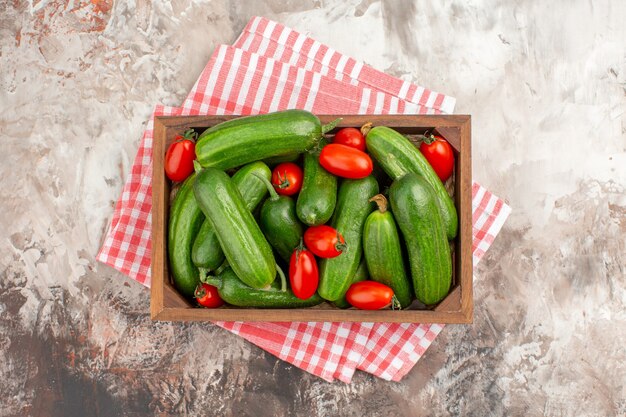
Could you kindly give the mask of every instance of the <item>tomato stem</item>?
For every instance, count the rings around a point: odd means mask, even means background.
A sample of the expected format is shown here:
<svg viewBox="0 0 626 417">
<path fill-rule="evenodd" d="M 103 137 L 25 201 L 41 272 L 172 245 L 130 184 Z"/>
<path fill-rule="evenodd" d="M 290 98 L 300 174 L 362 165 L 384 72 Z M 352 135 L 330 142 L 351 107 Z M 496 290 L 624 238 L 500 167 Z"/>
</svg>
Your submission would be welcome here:
<svg viewBox="0 0 626 417">
<path fill-rule="evenodd" d="M 334 247 L 336 251 L 340 252 L 344 252 L 347 248 L 347 245 L 344 241 L 342 244 L 341 240 L 341 236 L 338 230 L 336 236 L 337 242 Z"/>
<path fill-rule="evenodd" d="M 255 176 L 265 184 L 270 194 L 270 199 L 271 201 L 275 201 L 279 199 L 279 196 L 274 188 L 273 184 L 266 178 L 261 176 L 256 173 L 253 173 L 254 177 Z"/>
<path fill-rule="evenodd" d="M 371 122 L 367 122 L 369 123 L 365 123 L 360 129 L 361 134 L 362 134 L 365 138 L 371 129 L 372 129 L 373 125 Z"/>
<path fill-rule="evenodd" d="M 191 129 L 186 130 L 182 136 L 185 139 L 190 140 L 194 142 L 197 140 L 198 137 L 198 133 L 194 131 L 196 130 L 189 128 Z"/>
<path fill-rule="evenodd" d="M 423 135 L 419 135 L 423 142 L 429 145 L 436 141 L 436 137 L 432 133 L 431 131 L 426 131 Z"/>
<path fill-rule="evenodd" d="M 287 285 L 286 278 L 284 273 L 278 264 L 276 264 L 276 269 L 280 277 L 281 281 L 281 290 L 282 292 L 286 292 L 287 288 Z"/>
<path fill-rule="evenodd" d="M 400 303 L 395 294 L 392 296 L 391 305 L 392 310 L 401 310 L 402 307 Z"/>
<path fill-rule="evenodd" d="M 286 173 L 284 173 L 284 177 L 281 177 L 281 173 L 279 171 L 278 174 L 278 178 L 280 182 L 281 183 L 277 186 L 281 189 L 284 189 L 290 186 L 290 183 L 287 177 Z"/>
<path fill-rule="evenodd" d="M 368 200 L 369 202 L 373 202 L 377 203 L 378 209 L 381 213 L 385 213 L 386 212 L 388 207 L 388 203 L 387 200 L 383 194 L 378 194 Z"/>
<path fill-rule="evenodd" d="M 194 296 L 196 299 L 204 297 L 206 295 L 206 291 L 203 286 L 202 284 L 198 284 L 194 292 Z"/>
<path fill-rule="evenodd" d="M 303 240 L 301 237 L 299 244 L 296 248 L 296 264 L 298 263 L 299 257 L 302 251 L 306 250 L 305 249 L 303 242 Z"/>
<path fill-rule="evenodd" d="M 332 121 L 327 124 L 323 125 L 321 129 L 322 130 L 322 134 L 325 134 L 332 130 L 341 122 L 342 118 L 338 118 Z"/>
</svg>

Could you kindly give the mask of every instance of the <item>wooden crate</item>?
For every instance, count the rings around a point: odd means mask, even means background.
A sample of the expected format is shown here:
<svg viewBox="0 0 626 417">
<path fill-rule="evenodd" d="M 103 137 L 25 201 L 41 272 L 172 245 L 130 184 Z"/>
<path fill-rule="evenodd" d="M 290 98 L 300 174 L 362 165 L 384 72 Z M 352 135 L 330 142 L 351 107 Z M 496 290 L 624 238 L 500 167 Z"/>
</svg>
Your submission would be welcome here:
<svg viewBox="0 0 626 417">
<path fill-rule="evenodd" d="M 166 149 L 176 135 L 192 127 L 200 132 L 206 128 L 233 118 L 233 116 L 203 116 L 155 117 L 153 152 L 154 167 L 152 185 L 152 264 L 151 311 L 152 319 L 170 321 L 339 321 L 374 322 L 459 323 L 471 323 L 473 318 L 472 261 L 471 123 L 469 115 L 349 115 L 345 116 L 329 115 L 319 117 L 324 124 L 338 117 L 344 117 L 337 129 L 344 127 L 359 127 L 368 122 L 393 128 L 406 135 L 419 134 L 432 129 L 447 139 L 456 151 L 454 183 L 454 197 L 459 219 L 459 233 L 452 245 L 453 269 L 452 287 L 448 296 L 434 308 L 429 310 L 420 309 L 369 311 L 350 309 L 344 310 L 338 309 L 327 303 L 312 308 L 294 309 L 247 309 L 232 307 L 213 309 L 198 308 L 178 294 L 169 276 L 166 244 L 171 182 L 165 176 L 163 163 Z"/>
</svg>

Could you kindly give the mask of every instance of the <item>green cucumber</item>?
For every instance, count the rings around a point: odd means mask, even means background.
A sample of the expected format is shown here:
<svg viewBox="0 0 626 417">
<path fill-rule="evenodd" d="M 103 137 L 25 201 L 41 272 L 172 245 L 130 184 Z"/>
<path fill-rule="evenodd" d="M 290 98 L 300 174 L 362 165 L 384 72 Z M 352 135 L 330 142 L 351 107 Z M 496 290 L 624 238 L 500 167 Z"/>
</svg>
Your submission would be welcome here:
<svg viewBox="0 0 626 417">
<path fill-rule="evenodd" d="M 261 210 L 258 223 L 268 241 L 284 261 L 288 263 L 294 250 L 299 244 L 303 236 L 303 228 L 296 215 L 296 206 L 294 200 L 287 196 L 279 196 L 268 179 L 263 178 L 266 188 L 269 192 L 270 196 L 263 204 Z"/>
<path fill-rule="evenodd" d="M 280 155 L 272 157 L 266 158 L 263 160 L 267 165 L 272 167 L 281 163 L 288 162 L 297 162 L 300 157 L 300 153 L 294 153 L 292 154 Z"/>
<path fill-rule="evenodd" d="M 323 298 L 329 301 L 335 301 L 341 298 L 350 286 L 351 280 L 357 269 L 362 256 L 362 230 L 366 219 L 372 210 L 372 204 L 368 200 L 378 193 L 378 184 L 372 176 L 355 180 L 344 179 L 339 188 L 335 212 L 330 224 L 344 237 L 347 247 L 338 257 L 327 259 L 321 259 L 319 266 L 320 274 L 320 281 L 318 292 Z"/>
<path fill-rule="evenodd" d="M 390 189 L 390 201 L 395 218 L 404 238 L 407 250 L 415 294 L 418 300 L 427 305 L 433 305 L 444 299 L 448 293 L 450 288 L 452 275 L 452 264 L 449 244 L 446 235 L 443 220 L 437 204 L 436 195 L 427 181 L 416 173 L 409 173 L 394 182 Z"/>
<path fill-rule="evenodd" d="M 355 273 L 350 281 L 348 288 L 353 284 L 359 282 L 364 281 L 368 279 L 369 275 L 365 259 L 362 259 Z M 342 297 L 332 303 L 338 308 L 345 309 L 352 307 L 350 303 L 346 300 L 345 293 Z"/>
<path fill-rule="evenodd" d="M 373 127 L 367 134 L 366 141 L 367 148 L 370 154 L 382 167 L 391 178 L 395 180 L 410 172 L 418 174 L 425 178 L 428 184 L 433 188 L 438 206 L 444 223 L 447 238 L 452 239 L 457 235 L 458 227 L 458 218 L 453 199 L 449 195 L 445 187 L 429 163 L 416 146 L 403 135 L 393 129 L 383 126 Z"/>
<path fill-rule="evenodd" d="M 277 156 L 307 152 L 316 147 L 326 131 L 330 130 L 334 127 L 333 123 L 323 126 L 318 118 L 310 112 L 302 110 L 287 110 L 266 114 L 236 118 L 216 125 L 204 131 L 199 137 L 195 146 L 196 157 L 201 166 L 218 168 L 224 170 L 243 165 L 250 162 Z"/>
<path fill-rule="evenodd" d="M 296 211 L 299 219 L 304 223 L 310 226 L 315 226 L 325 224 L 331 217 L 335 209 L 337 194 L 337 178 L 322 167 L 319 162 L 319 152 L 311 152 L 304 155 L 304 170 L 303 183 L 296 204 Z"/>
<path fill-rule="evenodd" d="M 391 287 L 402 308 L 408 307 L 412 300 L 412 290 L 410 280 L 405 270 L 400 240 L 394 217 L 387 209 L 387 200 L 381 193 L 370 199 L 378 204 L 378 209 L 369 215 L 365 223 L 363 233 L 363 252 L 371 279 Z"/>
<path fill-rule="evenodd" d="M 273 286 L 268 289 L 255 289 L 245 284 L 235 273 L 231 268 L 227 268 L 216 278 L 208 278 L 205 282 L 216 287 L 221 298 L 227 303 L 233 306 L 255 308 L 302 308 L 309 307 L 321 304 L 324 300 L 317 294 L 305 300 L 299 299 L 289 290 L 282 291 Z"/>
<path fill-rule="evenodd" d="M 239 277 L 248 285 L 255 288 L 263 288 L 267 286 L 276 278 L 276 265 L 271 248 L 231 178 L 223 171 L 213 168 L 206 168 L 197 173 L 194 185 L 194 194 L 199 205 L 206 217 L 212 224 L 228 263 Z"/>
<path fill-rule="evenodd" d="M 196 267 L 201 268 L 207 271 L 212 271 L 216 269 L 224 262 L 225 258 L 217 237 L 209 220 L 205 218 L 193 243 L 191 253 L 192 260 Z"/>
<path fill-rule="evenodd" d="M 258 177 L 271 178 L 271 171 L 265 163 L 258 161 L 249 164 L 241 168 L 233 175 L 232 180 L 240 193 L 245 203 L 248 210 L 253 211 L 265 197 L 267 194 L 267 189 L 265 185 Z M 218 239 L 209 220 L 205 220 L 202 225 L 194 242 L 192 249 L 192 260 L 197 267 L 203 268 L 208 271 L 212 271 L 216 269 L 223 263 L 225 256 Z"/>
<path fill-rule="evenodd" d="M 191 247 L 204 219 L 204 216 L 194 196 L 193 187 L 196 175 L 192 174 L 189 178 L 185 180 L 178 190 L 170 207 L 168 230 L 168 254 L 170 269 L 175 286 L 181 294 L 188 298 L 193 298 L 195 290 L 199 282 L 199 271 L 192 261 L 191 256 Z"/>
</svg>

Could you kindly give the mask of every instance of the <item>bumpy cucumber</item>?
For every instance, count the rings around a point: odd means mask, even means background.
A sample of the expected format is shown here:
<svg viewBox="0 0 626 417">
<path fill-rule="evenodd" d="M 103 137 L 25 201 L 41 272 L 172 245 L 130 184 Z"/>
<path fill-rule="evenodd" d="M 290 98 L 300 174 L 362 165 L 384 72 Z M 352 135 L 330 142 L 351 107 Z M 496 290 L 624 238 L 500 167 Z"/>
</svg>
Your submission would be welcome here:
<svg viewBox="0 0 626 417">
<path fill-rule="evenodd" d="M 288 263 L 292 253 L 299 244 L 303 235 L 303 228 L 296 215 L 296 208 L 294 200 L 287 196 L 279 196 L 273 187 L 269 180 L 263 179 L 270 196 L 264 203 L 261 209 L 258 223 L 265 236 L 271 245 L 283 260 Z"/>
<path fill-rule="evenodd" d="M 367 134 L 366 139 L 367 148 L 370 154 L 382 167 L 391 178 L 395 180 L 410 172 L 421 175 L 433 189 L 435 194 L 437 203 L 444 223 L 447 238 L 452 239 L 456 236 L 458 229 L 458 217 L 454 202 L 447 192 L 444 185 L 426 159 L 414 144 L 409 141 L 405 136 L 390 128 L 382 126 L 373 127 Z"/>
<path fill-rule="evenodd" d="M 204 167 L 213 167 L 221 169 L 228 169 L 243 165 L 250 162 L 277 156 L 302 153 L 312 149 L 317 146 L 325 131 L 332 129 L 333 125 L 322 126 L 318 118 L 311 113 L 303 110 L 287 110 L 279 112 L 237 118 L 221 123 L 206 130 L 199 137 L 195 147 L 196 156 L 199 163 Z"/>
<path fill-rule="evenodd" d="M 296 211 L 299 219 L 304 223 L 310 226 L 315 226 L 324 224 L 330 219 L 335 209 L 337 194 L 337 178 L 322 167 L 319 162 L 319 152 L 312 152 L 304 155 L 304 174 L 302 188 L 298 196 L 296 207 Z"/>
<path fill-rule="evenodd" d="M 365 259 L 362 259 L 355 273 L 350 281 L 348 288 L 354 283 L 364 281 L 368 279 L 369 275 Z M 337 307 L 343 309 L 352 308 L 351 304 L 347 300 L 344 293 L 342 297 L 332 303 Z"/>
<path fill-rule="evenodd" d="M 402 308 L 406 308 L 411 304 L 412 294 L 411 282 L 405 270 L 400 240 L 393 214 L 387 210 L 387 199 L 380 193 L 371 199 L 378 204 L 378 209 L 370 214 L 365 222 L 363 234 L 363 251 L 369 273 L 372 280 L 377 281 L 391 287 Z"/>
<path fill-rule="evenodd" d="M 213 285 L 217 288 L 221 298 L 230 305 L 242 307 L 263 308 L 302 308 L 309 307 L 321 304 L 323 301 L 319 295 L 315 294 L 308 299 L 304 300 L 297 298 L 291 290 L 282 291 L 274 286 L 264 290 L 252 288 L 240 280 L 231 268 L 227 268 L 221 273 L 219 277 L 206 280 L 208 284 Z"/>
<path fill-rule="evenodd" d="M 390 199 L 393 212 L 406 244 L 415 294 L 418 300 L 427 305 L 433 305 L 444 299 L 448 293 L 451 285 L 452 269 L 450 250 L 440 212 L 436 202 L 436 197 L 431 187 L 425 179 L 414 173 L 409 173 L 394 182 L 390 189 Z"/>
<path fill-rule="evenodd" d="M 249 164 L 241 168 L 233 175 L 232 180 L 242 197 L 248 210 L 254 211 L 267 194 L 267 189 L 265 185 L 258 177 L 269 179 L 271 178 L 271 171 L 265 163 L 258 161 Z M 207 219 L 203 223 L 194 242 L 192 249 L 192 260 L 196 266 L 211 271 L 217 269 L 223 262 L 225 258 L 224 253 L 219 243 L 217 236 L 214 231 L 211 222 Z"/>
<path fill-rule="evenodd" d="M 362 256 L 362 233 L 364 222 L 374 206 L 368 200 L 378 193 L 378 184 L 374 178 L 370 176 L 365 178 L 356 180 L 344 179 L 339 188 L 335 213 L 330 224 L 344 237 L 347 247 L 342 254 L 334 258 L 320 260 L 320 283 L 317 291 L 323 298 L 329 301 L 335 301 L 341 298 L 350 286 L 351 278 L 357 269 Z"/>
<path fill-rule="evenodd" d="M 168 250 L 169 262 L 174 284 L 181 294 L 191 299 L 199 282 L 198 268 L 193 264 L 191 257 L 191 250 L 192 244 L 201 226 L 204 216 L 194 196 L 193 185 L 196 177 L 193 173 L 178 189 L 170 208 L 168 231 Z"/>
<path fill-rule="evenodd" d="M 206 217 L 210 220 L 228 262 L 239 278 L 248 285 L 255 288 L 263 288 L 267 286 L 276 278 L 276 266 L 272 250 L 232 180 L 227 174 L 220 170 L 213 168 L 206 168 L 197 173 L 194 185 L 194 194 L 199 205 Z"/>
</svg>

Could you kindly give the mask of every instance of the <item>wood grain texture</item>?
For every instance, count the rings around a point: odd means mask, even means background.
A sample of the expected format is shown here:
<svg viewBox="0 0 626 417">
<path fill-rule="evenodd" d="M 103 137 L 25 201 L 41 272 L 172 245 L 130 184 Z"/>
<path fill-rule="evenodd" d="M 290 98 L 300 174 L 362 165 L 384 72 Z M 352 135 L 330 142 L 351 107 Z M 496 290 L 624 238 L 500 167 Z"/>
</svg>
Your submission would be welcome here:
<svg viewBox="0 0 626 417">
<path fill-rule="evenodd" d="M 459 234 L 452 243 L 453 269 L 451 293 L 433 309 L 411 309 L 400 311 L 367 311 L 352 309 L 342 310 L 325 303 L 315 308 L 299 309 L 247 309 L 228 307 L 217 309 L 195 309 L 190 302 L 179 295 L 173 285 L 169 276 L 166 245 L 170 187 L 163 168 L 163 158 L 167 147 L 175 135 L 192 128 L 200 132 L 206 128 L 238 116 L 213 116 L 157 117 L 155 121 L 154 142 L 153 201 L 153 242 L 151 308 L 151 315 L 154 320 L 175 321 L 330 321 L 380 322 L 459 323 L 471 323 L 473 316 L 472 284 L 471 139 L 471 117 L 463 115 L 319 115 L 321 122 L 327 123 L 338 118 L 342 118 L 335 130 L 345 127 L 359 127 L 368 122 L 393 128 L 404 134 L 417 135 L 429 131 L 434 131 L 448 139 L 456 151 L 454 182 L 454 196 L 459 218 Z"/>
</svg>

